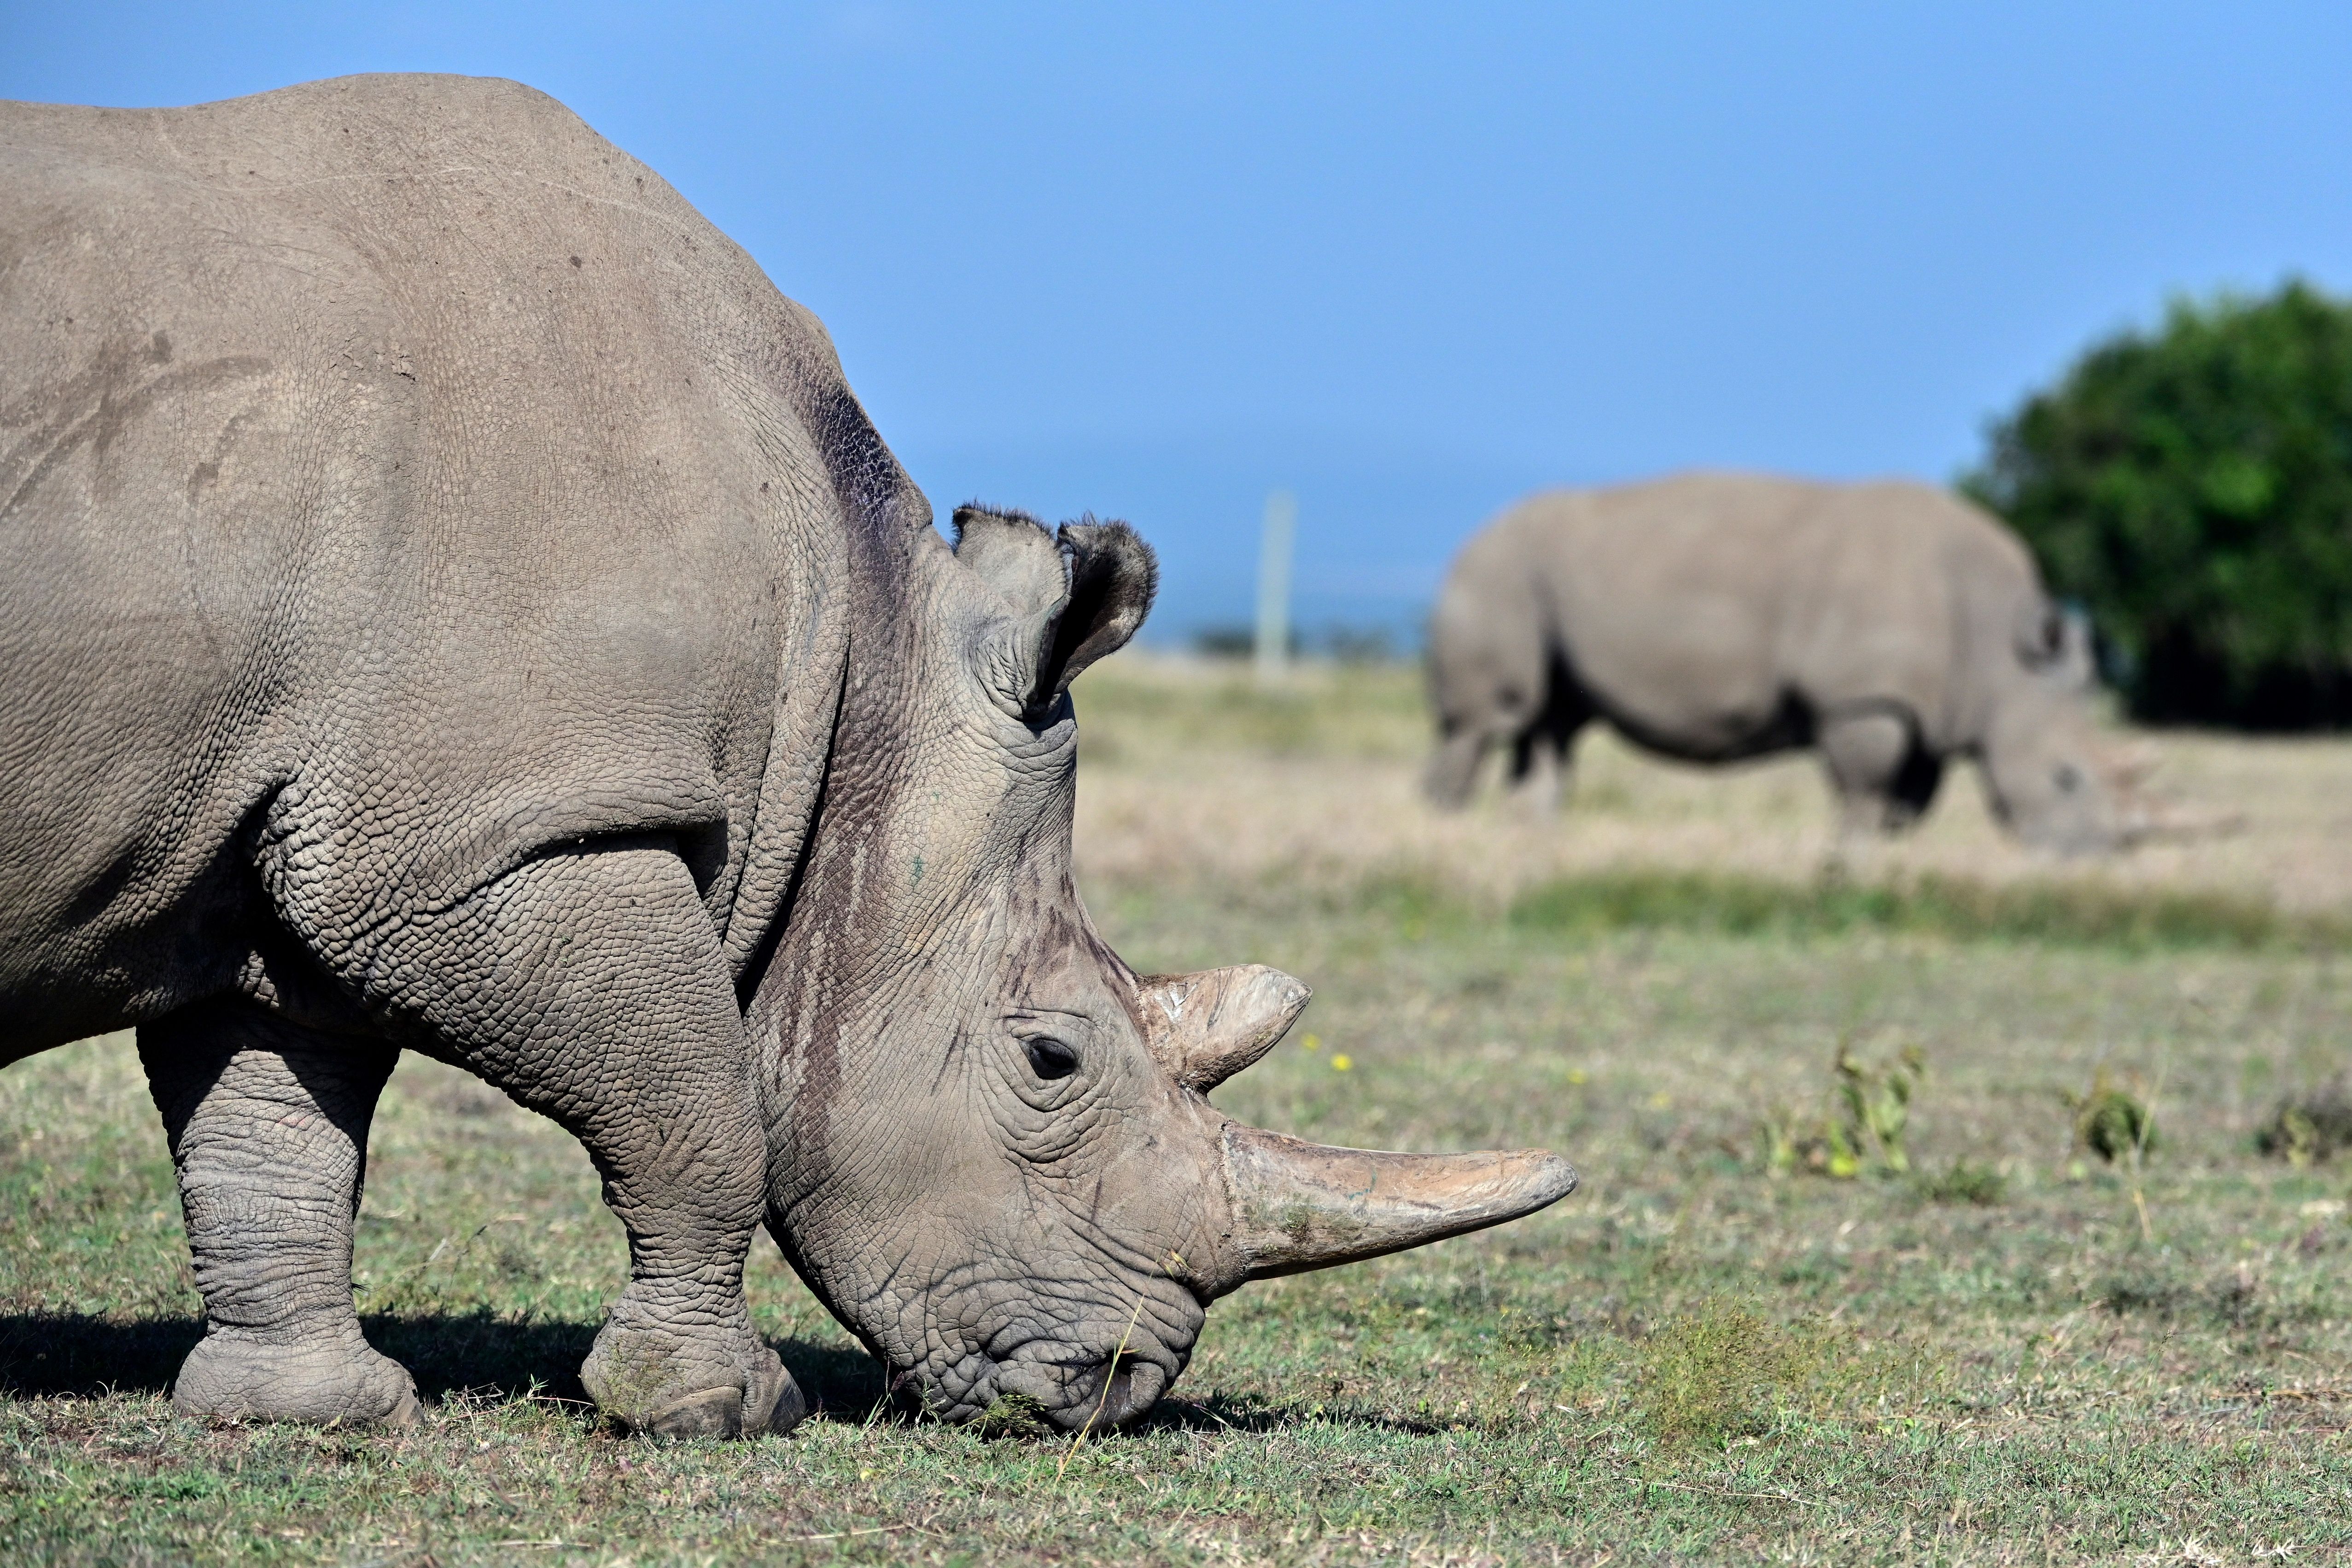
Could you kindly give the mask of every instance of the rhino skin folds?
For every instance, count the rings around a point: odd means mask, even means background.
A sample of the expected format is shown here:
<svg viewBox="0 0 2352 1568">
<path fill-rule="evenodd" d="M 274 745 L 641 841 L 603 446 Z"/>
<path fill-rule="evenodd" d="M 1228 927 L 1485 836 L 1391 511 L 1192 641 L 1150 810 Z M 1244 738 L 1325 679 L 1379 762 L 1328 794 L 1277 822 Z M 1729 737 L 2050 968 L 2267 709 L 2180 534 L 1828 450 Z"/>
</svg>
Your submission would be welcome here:
<svg viewBox="0 0 2352 1568">
<path fill-rule="evenodd" d="M 615 1422 L 655 1434 L 744 1435 L 789 1427 L 803 1402 L 747 1316 L 740 1269 L 760 1224 L 916 1405 L 961 1417 L 1021 1395 L 1065 1427 L 1133 1417 L 1182 1369 L 1209 1300 L 1250 1277 L 1412 1245 L 1539 1207 L 1568 1186 L 1549 1157 L 1352 1155 L 1235 1129 L 1202 1095 L 1278 1039 L 1306 989 L 1265 969 L 1141 980 L 1096 935 L 1070 880 L 1074 675 L 1133 636 L 1155 587 L 1151 553 L 1126 525 L 960 510 L 953 549 L 847 389 L 824 329 L 658 178 L 542 95 L 501 80 L 352 78 L 177 110 L 0 105 L 0 1060 L 134 1025 L 174 1158 L 207 1324 L 173 1393 L 194 1416 L 406 1424 L 421 1416 L 409 1375 L 367 1344 L 351 1308 L 351 1239 L 375 1098 L 401 1048 L 461 1064 L 581 1138 L 630 1238 L 631 1270 L 582 1375 Z M 1334 1178 L 1353 1159 L 1379 1174 L 1367 1195 Z M 1270 1240 L 1266 1215 L 1307 1220 Z"/>
</svg>

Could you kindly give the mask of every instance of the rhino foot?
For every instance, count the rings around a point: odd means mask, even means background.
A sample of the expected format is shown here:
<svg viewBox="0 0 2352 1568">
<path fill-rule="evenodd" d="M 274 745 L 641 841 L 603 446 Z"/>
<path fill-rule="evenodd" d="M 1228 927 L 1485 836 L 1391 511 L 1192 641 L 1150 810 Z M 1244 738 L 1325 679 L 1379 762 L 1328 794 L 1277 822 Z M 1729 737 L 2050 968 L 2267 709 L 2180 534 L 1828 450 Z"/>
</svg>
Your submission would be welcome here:
<svg viewBox="0 0 2352 1568">
<path fill-rule="evenodd" d="M 288 1421 L 326 1426 L 377 1426 L 394 1430 L 412 1428 L 421 1422 L 422 1411 L 409 1371 L 360 1340 L 272 1342 L 215 1331 L 200 1342 L 183 1364 L 172 1391 L 173 1406 L 184 1416 L 215 1421 Z"/>
<path fill-rule="evenodd" d="M 790 1432 L 806 1416 L 806 1401 L 776 1354 L 745 1326 L 717 1344 L 709 1331 L 690 1337 L 653 1326 L 629 1322 L 625 1301 L 600 1333 L 582 1373 L 582 1380 L 605 1416 L 626 1431 L 664 1438 L 741 1437 Z"/>
<path fill-rule="evenodd" d="M 747 1403 L 744 1391 L 729 1385 L 693 1392 L 645 1414 L 633 1429 L 656 1437 L 670 1439 L 702 1437 L 733 1438 L 767 1433 L 783 1435 L 797 1427 L 806 1415 L 805 1399 L 779 1361 L 774 1369 L 781 1385 L 761 1391 L 750 1406 L 751 1419 L 746 1420 Z M 763 1404 L 768 1414 L 762 1418 L 759 1412 Z"/>
</svg>

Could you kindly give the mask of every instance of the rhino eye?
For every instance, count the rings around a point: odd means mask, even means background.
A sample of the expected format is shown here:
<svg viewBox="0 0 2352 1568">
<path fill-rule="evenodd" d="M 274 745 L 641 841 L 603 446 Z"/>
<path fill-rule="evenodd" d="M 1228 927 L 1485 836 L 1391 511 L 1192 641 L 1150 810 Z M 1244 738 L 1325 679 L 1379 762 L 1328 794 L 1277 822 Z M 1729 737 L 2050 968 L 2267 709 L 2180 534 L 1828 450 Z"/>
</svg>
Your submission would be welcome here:
<svg viewBox="0 0 2352 1568">
<path fill-rule="evenodd" d="M 1063 1041 L 1050 1037 L 1034 1037 L 1024 1042 L 1031 1069 L 1039 1079 L 1049 1081 L 1063 1079 L 1076 1072 L 1079 1065 L 1078 1054 L 1075 1049 Z"/>
<path fill-rule="evenodd" d="M 2075 791 L 2082 784 L 2082 777 L 2076 768 L 2070 764 L 2060 764 L 2054 771 L 2053 776 L 2054 784 L 2061 792 L 2070 793 Z"/>
</svg>

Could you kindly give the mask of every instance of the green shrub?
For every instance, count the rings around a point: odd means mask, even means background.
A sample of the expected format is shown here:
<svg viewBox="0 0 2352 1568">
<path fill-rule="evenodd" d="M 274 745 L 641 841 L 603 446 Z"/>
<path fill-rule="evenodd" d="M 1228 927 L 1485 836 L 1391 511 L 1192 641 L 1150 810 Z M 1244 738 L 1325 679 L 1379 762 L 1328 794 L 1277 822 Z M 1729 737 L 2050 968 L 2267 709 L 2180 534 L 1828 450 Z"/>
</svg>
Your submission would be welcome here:
<svg viewBox="0 0 2352 1568">
<path fill-rule="evenodd" d="M 1841 1041 L 1833 1060 L 1827 1110 L 1810 1120 L 1778 1110 L 1763 1118 L 1759 1128 L 1766 1170 L 1778 1178 L 1800 1170 L 1851 1180 L 1871 1168 L 1888 1175 L 1904 1175 L 1911 1169 L 1905 1139 L 1914 1094 L 1926 1079 L 1926 1057 L 1916 1045 L 1906 1045 L 1887 1060 L 1869 1064 L 1855 1056 L 1847 1042 Z"/>
<path fill-rule="evenodd" d="M 1996 1166 L 1959 1159 L 1940 1174 L 1921 1179 L 1919 1194 L 1933 1203 L 1988 1207 L 1999 1206 L 2006 1197 L 2006 1177 Z"/>
<path fill-rule="evenodd" d="M 1894 1175 L 1909 1172 L 1910 1164 L 1905 1140 L 1913 1092 L 1926 1077 L 1925 1053 L 1916 1045 L 1906 1045 L 1895 1059 L 1873 1066 L 1863 1062 L 1842 1042 L 1834 1061 L 1838 1098 L 1845 1113 L 1837 1127 L 1843 1144 L 1856 1155 L 1874 1154 L 1882 1168 Z"/>
<path fill-rule="evenodd" d="M 2175 301 L 2158 332 L 2127 331 L 2091 348 L 2058 383 L 1991 427 L 1989 455 L 1960 488 L 2010 521 L 2037 554 L 2053 591 L 2087 604 L 2132 713 L 2144 719 L 2284 729 L 2352 723 L 2352 306 L 2293 281 L 2264 299 L 2224 294 L 2208 302 Z"/>
<path fill-rule="evenodd" d="M 2067 1097 L 2074 1113 L 2076 1145 L 2109 1163 L 2137 1158 L 2154 1148 L 2157 1141 L 2152 1108 L 2133 1093 L 2110 1082 L 2104 1067 L 2096 1072 L 2092 1088 L 2086 1094 Z"/>
<path fill-rule="evenodd" d="M 2268 1122 L 2255 1134 L 2259 1152 L 2304 1166 L 2325 1161 L 2344 1149 L 2352 1148 L 2352 1081 L 2340 1075 L 2313 1091 L 2282 1101 Z"/>
</svg>

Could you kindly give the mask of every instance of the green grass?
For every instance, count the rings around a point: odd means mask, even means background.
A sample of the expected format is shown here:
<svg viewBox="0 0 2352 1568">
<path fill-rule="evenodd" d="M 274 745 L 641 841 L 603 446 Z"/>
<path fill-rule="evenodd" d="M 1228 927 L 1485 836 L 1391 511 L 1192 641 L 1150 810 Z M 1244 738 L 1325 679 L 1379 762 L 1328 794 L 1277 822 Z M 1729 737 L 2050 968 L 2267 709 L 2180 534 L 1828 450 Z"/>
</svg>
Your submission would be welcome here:
<svg viewBox="0 0 2352 1568">
<path fill-rule="evenodd" d="M 1407 820 L 1353 862 L 1302 876 L 1094 878 L 1087 887 L 1106 935 L 1146 972 L 1260 959 L 1306 977 L 1318 997 L 1295 1037 L 1216 1096 L 1227 1111 L 1280 1130 L 1375 1147 L 1552 1146 L 1579 1165 L 1583 1189 L 1529 1221 L 1370 1264 L 1252 1286 L 1213 1308 L 1193 1366 L 1142 1427 L 1086 1444 L 912 1423 L 883 1412 L 874 1369 L 761 1241 L 750 1277 L 756 1316 L 820 1407 L 789 1439 L 656 1446 L 604 1432 L 583 1406 L 575 1371 L 626 1262 L 584 1155 L 560 1133 L 448 1068 L 405 1059 L 384 1099 L 357 1245 L 357 1300 L 374 1341 L 416 1371 L 429 1417 L 413 1435 L 201 1427 L 174 1418 L 163 1393 L 199 1322 L 163 1142 L 126 1040 L 90 1041 L 0 1071 L 0 1563 L 362 1564 L 772 1563 L 2242 1562 L 2285 1547 L 2302 1563 L 2352 1557 L 2352 1161 L 2256 1146 L 2285 1105 L 2320 1105 L 2352 1034 L 2352 979 L 2340 925 L 2235 893 L 2112 885 L 2072 869 L 2037 883 L 1900 875 L 1861 885 L 1630 864 L 1482 902 L 1474 883 L 1395 872 Z M 1268 695 L 1228 671 L 1139 679 L 1089 695 L 1088 769 L 1166 770 L 1216 789 L 1221 757 L 1282 758 L 1303 769 L 1410 768 L 1424 743 L 1409 677 L 1374 669 Z M 1835 1061 L 1899 1062 L 1925 1061 L 1901 1135 L 1910 1171 L 1772 1172 L 1768 1125 L 1801 1132 L 1842 1113 Z M 2077 1146 L 2077 1106 L 2102 1082 L 2147 1098 L 2161 1135 L 2135 1171 Z"/>
<path fill-rule="evenodd" d="M 2214 893 L 2151 893 L 2077 882 L 1994 885 L 1929 873 L 1904 883 L 1859 884 L 1831 877 L 1804 885 L 1735 875 L 1634 872 L 1558 880 L 1518 897 L 1508 910 L 1513 925 L 1567 936 L 1625 928 L 1682 927 L 1736 935 L 1828 935 L 1868 931 L 2050 944 L 2113 946 L 2134 949 L 2210 946 L 2328 951 L 2345 947 L 2352 932 L 2337 916 L 2284 915 L 2267 903 Z"/>
<path fill-rule="evenodd" d="M 1351 886 L 1303 889 L 1282 878 L 1238 894 L 1277 910 L 1311 896 L 1328 905 L 1359 904 L 1409 928 L 1424 930 L 1433 922 L 1462 928 L 1499 922 L 1513 929 L 1573 940 L 1617 931 L 1684 930 L 1728 936 L 1797 938 L 1869 933 L 2145 951 L 2205 947 L 2322 953 L 2352 947 L 2352 924 L 2336 915 L 2284 913 L 2268 903 L 2211 891 L 2151 893 L 2083 881 L 1990 884 L 1932 873 L 1899 881 L 1855 883 L 1832 873 L 1804 883 L 1731 873 L 1630 869 L 1559 878 L 1516 895 L 1498 912 L 1428 877 L 1371 873 Z"/>
<path fill-rule="evenodd" d="M 572 1375 L 625 1259 L 585 1161 L 560 1134 L 436 1063 L 404 1061 L 380 1121 L 357 1267 L 372 1334 L 415 1368 L 435 1409 L 416 1436 L 198 1428 L 173 1418 L 161 1394 L 196 1323 L 163 1145 L 123 1043 L 83 1044 L 0 1074 L 0 1559 L 11 1562 L 1391 1561 L 1754 1559 L 2042 1561 L 2297 1546 L 2302 1562 L 2352 1549 L 2347 1174 L 2261 1158 L 2251 1139 L 2284 1085 L 2323 1073 L 2352 1019 L 2352 972 L 2324 954 L 1977 945 L 1878 930 L 1739 936 L 1676 928 L 1605 931 L 1574 942 L 1510 923 L 1408 930 L 1378 904 L 1313 914 L 1129 889 L 1099 913 L 1132 957 L 1165 968 L 1244 953 L 1285 965 L 1321 988 L 1303 1036 L 1219 1095 L 1235 1113 L 1329 1139 L 1397 1147 L 1547 1144 L 1577 1159 L 1585 1190 L 1533 1221 L 1370 1265 L 1252 1287 L 1214 1310 L 1195 1365 L 1151 1422 L 1068 1453 L 1064 1443 L 916 1425 L 875 1412 L 878 1385 L 860 1354 L 761 1246 L 752 1285 L 762 1322 L 824 1408 L 791 1439 L 658 1448 L 599 1432 Z M 1825 1103 L 1839 1041 L 1918 1044 L 1931 1062 L 1909 1134 L 1921 1170 L 1997 1170 L 1998 1201 L 1934 1201 L 1925 1180 L 1766 1176 L 1754 1134 L 1766 1106 Z M 2146 1174 L 2157 1239 L 2144 1244 L 2124 1183 L 2101 1167 L 2075 1178 L 2065 1093 L 2100 1062 L 2166 1072 L 2166 1142 Z"/>
</svg>

